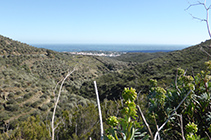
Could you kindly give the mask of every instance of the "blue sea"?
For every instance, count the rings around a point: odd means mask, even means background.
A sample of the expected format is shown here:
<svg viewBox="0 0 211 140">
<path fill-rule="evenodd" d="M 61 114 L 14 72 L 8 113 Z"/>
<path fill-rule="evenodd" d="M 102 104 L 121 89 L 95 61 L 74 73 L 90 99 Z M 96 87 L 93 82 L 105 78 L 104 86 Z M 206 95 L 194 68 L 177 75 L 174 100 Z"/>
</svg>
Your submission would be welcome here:
<svg viewBox="0 0 211 140">
<path fill-rule="evenodd" d="M 189 46 L 187 45 L 147 45 L 140 45 L 120 44 L 122 45 L 118 44 L 31 44 L 32 46 L 40 48 L 44 48 L 60 52 L 74 52 L 93 51 L 106 51 L 125 52 L 165 52 L 183 49 Z"/>
</svg>

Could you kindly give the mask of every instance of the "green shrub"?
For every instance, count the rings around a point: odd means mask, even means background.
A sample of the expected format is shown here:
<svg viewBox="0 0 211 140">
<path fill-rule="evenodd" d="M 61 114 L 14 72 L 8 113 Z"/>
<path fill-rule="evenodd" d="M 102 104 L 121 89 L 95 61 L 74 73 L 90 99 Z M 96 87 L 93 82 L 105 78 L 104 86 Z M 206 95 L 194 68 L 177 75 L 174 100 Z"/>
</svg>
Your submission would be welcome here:
<svg viewBox="0 0 211 140">
<path fill-rule="evenodd" d="M 11 99 L 7 101 L 7 104 L 15 104 L 17 102 L 13 99 Z"/>
<path fill-rule="evenodd" d="M 10 93 L 8 96 L 9 98 L 13 98 L 14 97 L 14 93 Z"/>
<path fill-rule="evenodd" d="M 9 118 L 8 114 L 4 113 L 0 113 L 0 121 L 9 119 L 10 117 Z"/>
<path fill-rule="evenodd" d="M 32 96 L 30 94 L 26 94 L 22 97 L 25 99 L 28 99 Z"/>
<path fill-rule="evenodd" d="M 38 108 L 42 111 L 47 111 L 49 107 L 45 104 L 40 107 Z"/>
<path fill-rule="evenodd" d="M 5 105 L 5 109 L 8 111 L 18 111 L 19 107 L 17 104 L 13 104 L 12 106 L 11 104 L 6 106 Z"/>
<path fill-rule="evenodd" d="M 31 102 L 28 102 L 24 104 L 27 108 L 28 107 L 31 106 Z"/>
<path fill-rule="evenodd" d="M 23 102 L 24 100 L 22 97 L 21 98 L 17 98 L 16 101 L 19 103 Z"/>
<path fill-rule="evenodd" d="M 42 98 L 47 99 L 48 96 L 45 94 L 44 94 L 41 96 L 39 97 Z"/>
<path fill-rule="evenodd" d="M 186 135 L 187 139 L 199 139 L 200 137 L 205 138 L 207 133 L 211 134 L 208 130 L 210 126 L 211 122 L 210 123 L 211 117 L 210 113 L 211 99 L 211 74 L 210 76 L 211 61 L 209 61 L 204 64 L 207 65 L 207 69 L 193 76 L 185 74 L 185 71 L 179 68 L 178 67 L 176 81 L 174 85 L 167 89 L 160 87 L 152 83 L 157 81 L 151 81 L 151 85 L 150 92 L 148 97 L 149 101 L 149 120 L 156 120 L 157 125 L 160 126 L 168 119 L 171 113 L 173 113 L 174 109 L 180 104 L 179 108 L 176 111 L 177 114 L 181 115 L 183 119 L 182 121 L 187 130 Z M 180 135 L 181 133 L 180 128 L 180 124 L 177 120 L 178 116 L 174 114 L 167 123 L 165 127 L 163 127 L 163 131 L 169 131 L 164 133 L 159 134 L 167 139 L 173 138 L 176 139 L 181 139 Z M 156 131 L 156 129 L 153 130 Z M 197 136 L 196 134 L 197 131 Z"/>
<path fill-rule="evenodd" d="M 39 101 L 37 101 L 33 103 L 30 105 L 34 108 L 38 107 L 39 103 L 40 105 Z"/>
<path fill-rule="evenodd" d="M 50 103 L 47 103 L 47 105 L 49 108 L 53 106 L 54 104 L 52 102 L 48 102 Z"/>
<path fill-rule="evenodd" d="M 0 105 L 0 110 L 4 110 L 4 106 L 2 105 Z"/>
<path fill-rule="evenodd" d="M 22 93 L 19 91 L 17 91 L 16 94 L 19 95 Z"/>
</svg>

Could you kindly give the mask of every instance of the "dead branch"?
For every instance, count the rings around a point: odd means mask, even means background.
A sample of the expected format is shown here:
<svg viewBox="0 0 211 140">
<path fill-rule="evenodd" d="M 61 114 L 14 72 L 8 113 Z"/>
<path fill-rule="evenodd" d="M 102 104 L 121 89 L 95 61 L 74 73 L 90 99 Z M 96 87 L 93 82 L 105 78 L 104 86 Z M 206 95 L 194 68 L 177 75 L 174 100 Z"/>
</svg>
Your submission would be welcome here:
<svg viewBox="0 0 211 140">
<path fill-rule="evenodd" d="M 153 140 L 153 135 L 148 123 L 147 122 L 143 113 L 140 107 L 139 106 L 138 104 L 137 106 L 138 110 L 147 128 L 150 134 L 151 139 Z"/>
<path fill-rule="evenodd" d="M 68 73 L 64 79 L 61 81 L 63 82 L 59 81 L 56 86 L 57 88 L 58 84 L 58 83 L 62 82 L 61 83 L 59 90 L 58 96 L 55 103 L 54 108 L 54 109 L 52 117 L 52 121 L 51 125 L 52 129 L 52 140 L 54 140 L 54 136 L 55 130 L 57 127 L 54 127 L 55 114 L 56 112 L 57 104 L 58 104 L 61 93 L 63 86 L 63 85 L 65 81 L 75 70 L 75 68 L 73 71 L 69 72 Z"/>
<path fill-rule="evenodd" d="M 184 132 L 183 127 L 183 123 L 182 114 L 181 114 L 179 115 L 178 115 L 180 119 L 180 124 L 181 122 L 180 126 L 182 135 L 182 139 L 185 140 Z"/>
<path fill-rule="evenodd" d="M 97 103 L 99 114 L 100 122 L 101 136 L 101 140 L 103 140 L 103 127 L 102 116 L 100 104 L 98 92 L 96 81 L 94 81 L 95 92 L 96 92 Z"/>
<path fill-rule="evenodd" d="M 205 133 L 209 139 L 210 140 L 211 140 L 211 138 L 207 132 L 205 130 Z"/>
<path fill-rule="evenodd" d="M 201 47 L 200 50 L 207 54 L 207 55 L 211 57 L 211 55 Z"/>
<path fill-rule="evenodd" d="M 197 6 L 203 6 L 206 12 L 206 18 L 203 18 L 197 17 L 188 12 L 192 18 L 197 20 L 206 22 L 208 33 L 211 39 L 211 35 L 209 23 L 209 10 L 211 9 L 211 5 L 209 6 L 207 6 L 206 1 L 206 0 L 203 2 L 198 1 L 197 3 L 190 4 L 192 3 L 188 2 L 189 4 L 189 6 L 184 10 L 187 11 L 191 8 Z"/>
</svg>

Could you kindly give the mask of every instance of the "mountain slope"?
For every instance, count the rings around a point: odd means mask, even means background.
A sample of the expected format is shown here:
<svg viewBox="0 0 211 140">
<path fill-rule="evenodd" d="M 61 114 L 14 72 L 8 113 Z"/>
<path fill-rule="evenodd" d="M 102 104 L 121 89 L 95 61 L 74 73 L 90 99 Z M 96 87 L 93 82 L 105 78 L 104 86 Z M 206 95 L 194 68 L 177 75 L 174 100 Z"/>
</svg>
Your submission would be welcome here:
<svg viewBox="0 0 211 140">
<path fill-rule="evenodd" d="M 142 93 L 148 93 L 149 89 L 148 87 L 149 83 L 149 79 L 157 79 L 159 83 L 166 87 L 170 86 L 170 85 L 174 80 L 176 69 L 180 67 L 187 70 L 187 72 L 193 74 L 205 68 L 204 66 L 204 62 L 210 59 L 202 50 L 201 52 L 201 47 L 209 53 L 211 53 L 210 49 L 208 47 L 211 43 L 209 39 L 208 41 L 202 43 L 182 50 L 177 51 L 169 52 L 156 58 L 148 60 L 142 63 L 135 63 L 131 68 L 120 71 L 113 73 L 109 73 L 97 78 L 97 80 L 101 101 L 105 98 L 112 99 L 116 98 L 117 99 L 121 98 L 121 92 L 124 87 L 133 87 L 137 89 L 137 91 L 142 91 Z M 94 94 L 91 94 L 91 90 L 93 87 L 91 82 L 85 82 L 81 88 L 81 92 L 83 97 L 93 97 L 94 99 Z"/>
<path fill-rule="evenodd" d="M 120 61 L 129 62 L 137 62 L 141 63 L 146 61 L 149 60 L 154 59 L 161 56 L 166 54 L 165 52 L 161 52 L 149 53 L 135 52 L 133 53 L 127 53 L 117 57 L 115 57 L 113 58 Z"/>
<path fill-rule="evenodd" d="M 67 53 L 61 53 L 45 49 L 36 48 L 2 36 L 0 36 L 0 105 L 1 103 L 0 110 L 1 111 L 0 118 L 0 126 L 4 125 L 4 122 L 11 122 L 16 119 L 24 120 L 27 117 L 32 114 L 50 114 L 47 116 L 51 116 L 51 108 L 53 107 L 54 99 L 55 95 L 53 93 L 56 83 L 60 81 L 67 73 L 69 71 L 73 70 L 74 66 L 77 69 L 67 80 L 64 85 L 64 87 L 57 113 L 61 113 L 64 108 L 69 109 L 74 107 L 78 104 L 86 104 L 92 101 L 82 97 L 77 93 L 83 83 L 86 81 L 93 81 L 93 79 L 102 75 L 109 72 L 114 71 L 120 70 L 129 67 L 127 63 L 118 61 L 108 58 L 104 59 L 97 57 L 91 56 L 87 56 L 71 55 Z"/>
<path fill-rule="evenodd" d="M 72 74 L 67 80 L 64 85 L 63 91 L 60 100 L 56 116 L 62 115 L 62 110 L 69 110 L 79 105 L 79 104 L 84 106 L 93 101 L 95 97 L 93 82 L 95 79 L 97 82 L 101 100 L 107 99 L 119 99 L 122 91 L 124 87 L 134 87 L 138 91 L 142 91 L 143 94 L 148 92 L 149 79 L 153 78 L 158 80 L 160 84 L 164 84 L 167 88 L 173 81 L 177 66 L 178 67 L 182 67 L 191 73 L 193 68 L 194 72 L 200 71 L 203 67 L 204 62 L 209 59 L 205 53 L 201 51 L 201 47 L 210 53 L 211 53 L 207 47 L 211 44 L 210 40 L 195 46 L 190 47 L 179 51 L 170 52 L 157 56 L 149 54 L 140 54 L 131 55 L 127 62 L 120 61 L 105 57 L 73 55 L 66 53 L 61 53 L 45 49 L 39 49 L 2 36 L 0 36 L 0 105 L 0 126 L 3 126 L 5 122 L 9 122 L 13 128 L 16 120 L 24 120 L 31 115 L 41 115 L 51 117 L 54 100 L 55 96 L 53 92 L 56 84 L 58 82 L 65 76 L 68 70 L 72 70 L 74 67 L 78 70 Z M 140 60 L 147 55 L 151 56 L 140 63 Z"/>
</svg>

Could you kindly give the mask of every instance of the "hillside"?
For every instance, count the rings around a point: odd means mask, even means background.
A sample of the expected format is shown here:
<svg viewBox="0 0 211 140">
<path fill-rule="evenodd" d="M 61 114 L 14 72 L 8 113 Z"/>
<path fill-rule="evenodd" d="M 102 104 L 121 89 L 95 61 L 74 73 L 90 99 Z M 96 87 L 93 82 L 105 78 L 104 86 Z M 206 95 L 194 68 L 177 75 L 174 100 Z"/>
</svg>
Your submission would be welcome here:
<svg viewBox="0 0 211 140">
<path fill-rule="evenodd" d="M 194 46 L 189 47 L 185 49 L 177 51 L 169 52 L 162 55 L 153 59 L 150 59 L 142 63 L 132 62 L 129 64 L 133 65 L 131 68 L 120 71 L 115 72 L 106 74 L 100 77 L 97 77 L 97 81 L 99 89 L 99 93 L 101 94 L 101 99 L 107 98 L 111 99 L 115 98 L 117 99 L 121 98 L 121 92 L 124 87 L 133 87 L 137 89 L 137 91 L 142 91 L 142 93 L 148 93 L 149 89 L 148 87 L 149 83 L 149 79 L 157 79 L 162 86 L 169 87 L 174 80 L 177 68 L 180 67 L 187 70 L 187 73 L 192 74 L 198 72 L 204 68 L 204 62 L 210 59 L 202 50 L 201 52 L 201 47 L 208 52 L 211 53 L 208 47 L 211 42 L 210 40 L 202 43 Z M 81 88 L 80 92 L 83 97 L 94 97 L 94 95 L 91 96 L 91 90 L 93 87 L 91 82 L 85 82 Z M 138 56 L 137 54 L 134 55 Z M 138 58 L 135 59 L 138 60 Z"/>
<path fill-rule="evenodd" d="M 68 70 L 71 71 L 74 67 L 78 70 L 66 81 L 64 92 L 61 98 L 62 104 L 59 105 L 63 108 L 57 111 L 58 112 L 66 108 L 72 108 L 78 104 L 86 104 L 92 101 L 82 97 L 77 93 L 81 86 L 85 81 L 91 81 L 95 78 L 110 72 L 120 70 L 125 68 L 130 67 L 128 63 L 118 61 L 110 59 L 104 59 L 97 57 L 91 56 L 87 56 L 71 55 L 67 53 L 62 53 L 56 52 L 49 50 L 36 48 L 2 36 L 0 36 L 0 95 L 0 104 L 1 104 L 0 108 L 1 112 L 0 117 L 0 125 L 2 126 L 4 122 L 10 122 L 16 119 L 20 119 L 23 120 L 31 114 L 45 114 L 49 112 L 53 106 L 54 100 L 54 96 L 53 91 L 56 84 L 63 77 L 67 74 Z M 74 102 L 69 103 L 69 100 L 74 100 Z"/>
<path fill-rule="evenodd" d="M 153 59 L 154 59 L 161 56 L 166 54 L 165 52 L 161 52 L 149 53 L 135 52 L 133 53 L 127 53 L 117 57 L 115 57 L 113 58 L 120 61 L 129 62 L 137 62 L 142 63 L 148 60 Z"/>
<path fill-rule="evenodd" d="M 71 126 L 71 132 L 61 131 L 61 139 L 64 138 L 63 133 L 71 135 L 72 139 L 74 131 L 77 128 L 81 130 L 81 134 L 89 136 L 90 135 L 98 137 L 98 125 L 96 107 L 92 104 L 95 104 L 95 95 L 93 81 L 96 80 L 98 85 L 99 94 L 103 105 L 104 119 L 108 116 L 117 112 L 119 105 L 116 100 L 121 98 L 121 94 L 124 87 L 133 87 L 142 94 L 148 94 L 149 88 L 149 79 L 153 78 L 158 80 L 158 84 L 168 88 L 173 83 L 176 71 L 176 68 L 180 67 L 187 70 L 187 73 L 195 75 L 194 74 L 204 68 L 204 62 L 210 59 L 201 49 L 201 47 L 205 50 L 210 53 L 209 47 L 211 44 L 211 40 L 202 43 L 182 50 L 165 53 L 156 53 L 152 54 L 146 53 L 131 53 L 115 58 L 92 56 L 73 55 L 68 53 L 61 53 L 50 50 L 37 48 L 2 36 L 0 36 L 0 108 L 0 132 L 5 131 L 5 124 L 10 124 L 10 129 L 14 129 L 18 123 L 25 121 L 28 117 L 32 115 L 34 116 L 39 115 L 43 120 L 48 121 L 51 119 L 55 96 L 53 92 L 56 85 L 67 73 L 75 68 L 76 70 L 67 80 L 65 83 L 56 114 L 57 119 L 65 115 L 66 110 L 72 118 L 72 121 L 79 122 L 82 128 L 78 128 L 77 125 Z M 80 117 L 87 117 L 81 113 L 86 113 L 94 117 L 86 123 L 92 123 L 89 125 L 82 122 L 87 119 Z M 140 95 L 139 100 L 143 102 L 142 107 L 146 104 L 144 97 Z M 61 126 L 61 129 L 67 130 Z M 113 101 L 107 101 L 116 99 Z M 82 118 L 78 120 L 77 118 Z"/>
</svg>

